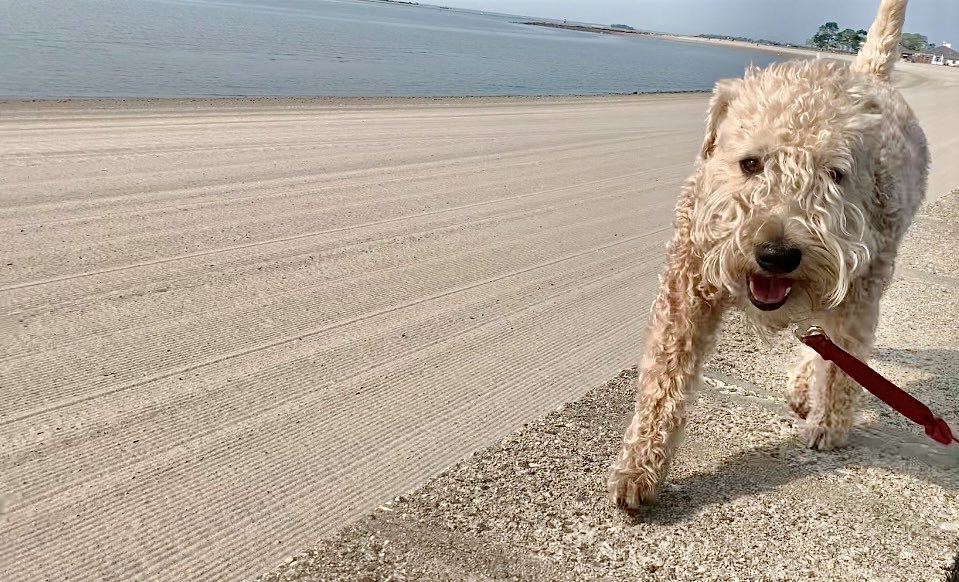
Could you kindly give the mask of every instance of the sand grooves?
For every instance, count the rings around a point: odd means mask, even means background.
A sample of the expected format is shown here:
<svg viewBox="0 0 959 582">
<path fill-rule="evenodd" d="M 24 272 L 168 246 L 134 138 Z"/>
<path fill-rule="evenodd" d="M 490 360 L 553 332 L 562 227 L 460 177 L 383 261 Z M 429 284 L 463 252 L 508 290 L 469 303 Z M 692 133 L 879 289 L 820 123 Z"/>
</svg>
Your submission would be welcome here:
<svg viewBox="0 0 959 582">
<path fill-rule="evenodd" d="M 622 98 L 429 100 L 5 103 L 0 118 L 0 511 L 0 580 L 249 579 L 465 456 L 635 364 L 678 189 L 701 140 L 704 95 Z M 908 97 L 927 127 L 934 159 L 946 159 L 959 133 L 959 112 L 940 107 L 959 83 L 952 71 L 905 66 Z M 959 183 L 955 165 L 936 164 L 929 181 L 933 199 Z"/>
<path fill-rule="evenodd" d="M 0 290 L 6 334 L 0 345 L 0 471 L 4 506 L 0 531 L 0 572 L 6 581 L 70 575 L 78 579 L 249 577 L 369 509 L 631 364 L 642 334 L 635 321 L 645 317 L 679 179 L 691 163 L 702 97 L 580 101 L 427 103 L 395 109 L 273 103 L 197 108 L 182 106 L 21 108 L 0 121 L 2 184 L 0 226 L 5 242 Z"/>
</svg>

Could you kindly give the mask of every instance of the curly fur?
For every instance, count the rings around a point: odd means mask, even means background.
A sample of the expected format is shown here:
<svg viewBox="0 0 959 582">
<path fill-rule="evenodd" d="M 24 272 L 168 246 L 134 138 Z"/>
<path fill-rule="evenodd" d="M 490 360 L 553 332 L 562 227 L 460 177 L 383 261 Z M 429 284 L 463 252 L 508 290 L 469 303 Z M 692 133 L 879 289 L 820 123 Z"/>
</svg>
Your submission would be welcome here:
<svg viewBox="0 0 959 582">
<path fill-rule="evenodd" d="M 624 436 L 622 450 L 608 477 L 609 494 L 615 503 L 632 508 L 655 499 L 686 420 L 686 401 L 700 380 L 702 359 L 711 348 L 722 312 L 731 306 L 743 310 L 756 330 L 766 335 L 796 324 L 816 322 L 850 352 L 865 358 L 872 348 L 880 299 L 891 278 L 899 244 L 925 194 L 928 162 L 926 139 L 907 103 L 888 81 L 905 13 L 906 0 L 883 0 L 862 50 L 851 66 L 821 59 L 789 61 L 762 69 L 751 67 L 742 78 L 717 82 L 709 105 L 704 139 L 694 171 L 682 189 L 674 219 L 675 234 L 667 249 L 667 263 L 653 309 L 637 386 L 637 410 Z M 789 403 L 807 421 L 806 438 L 811 448 L 826 449 L 842 446 L 851 426 L 858 389 L 840 370 L 811 353 L 790 376 Z M 754 257 L 757 246 L 771 240 L 785 240 L 803 251 L 788 301 L 776 311 L 760 311 L 749 302 L 748 278 L 761 270 Z M 739 163 L 746 158 L 762 160 L 762 171 L 746 175 Z M 835 171 L 844 175 L 838 184 Z"/>
</svg>

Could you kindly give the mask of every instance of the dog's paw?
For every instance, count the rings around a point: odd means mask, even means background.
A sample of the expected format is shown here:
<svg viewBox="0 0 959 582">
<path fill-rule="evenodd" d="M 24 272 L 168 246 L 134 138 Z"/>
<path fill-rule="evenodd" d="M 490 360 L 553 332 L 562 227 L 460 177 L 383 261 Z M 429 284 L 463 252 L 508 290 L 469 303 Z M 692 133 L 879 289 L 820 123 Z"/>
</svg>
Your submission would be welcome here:
<svg viewBox="0 0 959 582">
<path fill-rule="evenodd" d="M 645 505 L 653 505 L 657 499 L 657 491 L 658 479 L 646 469 L 640 468 L 625 469 L 618 463 L 610 469 L 607 481 L 608 496 L 611 502 L 620 508 L 628 510 L 635 510 Z"/>
<path fill-rule="evenodd" d="M 814 424 L 806 427 L 805 432 L 805 439 L 808 447 L 817 450 L 824 451 L 828 451 L 844 447 L 845 446 L 848 433 L 845 429 Z"/>
</svg>

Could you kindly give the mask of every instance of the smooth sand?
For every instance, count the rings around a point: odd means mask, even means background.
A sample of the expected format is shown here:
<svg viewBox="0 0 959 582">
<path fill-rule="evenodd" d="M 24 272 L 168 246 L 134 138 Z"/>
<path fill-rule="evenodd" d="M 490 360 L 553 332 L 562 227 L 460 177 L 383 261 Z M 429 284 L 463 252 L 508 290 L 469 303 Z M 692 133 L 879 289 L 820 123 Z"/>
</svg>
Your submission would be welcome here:
<svg viewBox="0 0 959 582">
<path fill-rule="evenodd" d="M 0 109 L 0 327 L 0 580 L 233 580 L 253 576 L 453 463 L 635 363 L 676 195 L 700 142 L 706 95 L 550 99 L 113 101 L 6 103 Z M 959 114 L 953 103 L 959 72 L 913 67 L 907 89 L 934 146 L 933 198 L 959 185 L 955 156 Z"/>
</svg>

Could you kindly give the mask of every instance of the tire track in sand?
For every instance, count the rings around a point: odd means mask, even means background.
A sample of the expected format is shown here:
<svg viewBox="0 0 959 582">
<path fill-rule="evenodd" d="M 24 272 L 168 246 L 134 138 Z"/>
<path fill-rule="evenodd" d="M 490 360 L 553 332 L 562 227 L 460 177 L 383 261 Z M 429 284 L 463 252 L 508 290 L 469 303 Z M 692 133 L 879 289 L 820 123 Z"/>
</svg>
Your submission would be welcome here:
<svg viewBox="0 0 959 582">
<path fill-rule="evenodd" d="M 82 115 L 35 112 L 0 118 L 0 134 L 11 135 L 47 116 L 47 126 L 13 145 L 0 141 L 0 174 L 12 169 L 17 180 L 0 185 L 0 197 L 7 201 L 3 224 L 56 221 L 56 227 L 38 227 L 16 243 L 48 276 L 19 278 L 0 264 L 0 317 L 13 318 L 14 339 L 5 338 L 0 381 L 4 423 L 0 430 L 0 578 L 6 580 L 77 579 L 234 579 L 252 576 L 335 527 L 422 481 L 461 457 L 629 366 L 637 352 L 682 166 L 690 164 L 689 144 L 695 144 L 702 96 L 588 100 L 518 107 L 470 103 L 393 110 L 380 106 L 352 109 L 350 115 L 290 114 L 267 103 L 219 120 L 216 134 L 188 128 L 193 112 L 178 110 L 178 125 L 137 121 L 139 113 L 92 133 Z M 304 143 L 303 135 L 337 146 L 337 155 L 318 167 L 320 149 L 285 149 L 284 142 Z M 193 222 L 172 215 L 178 205 L 200 202 Z M 83 260 L 68 255 L 76 241 L 100 254 Z M 257 228 L 257 240 L 231 242 L 240 228 Z M 117 151 L 83 159 L 110 141 Z M 76 163 L 60 165 L 65 142 Z M 150 152 L 151 142 L 184 154 Z M 690 117 L 666 116 L 673 104 Z M 330 184 L 310 195 L 309 183 Z M 171 251 L 194 244 L 193 253 Z"/>
</svg>

